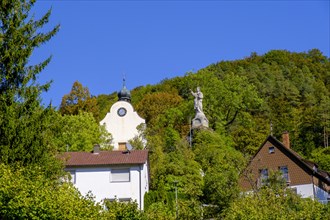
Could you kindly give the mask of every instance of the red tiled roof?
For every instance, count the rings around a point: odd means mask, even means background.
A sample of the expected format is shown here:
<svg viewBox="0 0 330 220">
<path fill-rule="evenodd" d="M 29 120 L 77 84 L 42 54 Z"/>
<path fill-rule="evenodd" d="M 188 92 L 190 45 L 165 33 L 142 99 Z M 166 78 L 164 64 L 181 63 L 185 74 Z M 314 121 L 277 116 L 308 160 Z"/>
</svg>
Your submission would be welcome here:
<svg viewBox="0 0 330 220">
<path fill-rule="evenodd" d="M 148 158 L 148 150 L 134 150 L 129 152 L 117 151 L 100 151 L 99 153 L 81 152 L 65 152 L 59 157 L 65 160 L 65 166 L 88 166 L 109 165 L 113 165 L 136 164 L 142 164 L 146 162 Z"/>
</svg>

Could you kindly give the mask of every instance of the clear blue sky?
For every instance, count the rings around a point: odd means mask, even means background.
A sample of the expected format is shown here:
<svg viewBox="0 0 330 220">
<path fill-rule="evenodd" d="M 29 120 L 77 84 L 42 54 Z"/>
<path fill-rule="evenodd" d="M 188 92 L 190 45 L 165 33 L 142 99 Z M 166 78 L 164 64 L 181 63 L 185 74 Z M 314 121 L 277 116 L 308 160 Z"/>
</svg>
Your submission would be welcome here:
<svg viewBox="0 0 330 220">
<path fill-rule="evenodd" d="M 53 54 L 53 60 L 39 76 L 39 82 L 54 80 L 50 91 L 43 95 L 43 103 L 48 104 L 51 100 L 54 106 L 59 106 L 62 96 L 70 92 L 73 82 L 77 80 L 87 87 L 93 95 L 108 94 L 121 89 L 123 74 L 125 74 L 128 89 L 149 84 L 155 84 L 166 78 L 182 76 L 187 72 L 196 71 L 211 64 L 224 60 L 236 60 L 249 56 L 253 51 L 261 55 L 273 49 L 283 49 L 295 52 L 303 52 L 315 48 L 320 49 L 328 58 L 330 53 L 329 38 L 329 10 L 329 0 L 321 1 L 260 1 L 152 1 L 121 1 L 105 0 L 99 1 L 91 0 L 87 1 L 69 0 L 38 0 L 33 10 L 37 19 L 52 6 L 52 15 L 46 30 L 57 24 L 62 25 L 59 33 L 45 45 L 35 51 L 31 59 L 31 63 L 35 63 Z"/>
</svg>

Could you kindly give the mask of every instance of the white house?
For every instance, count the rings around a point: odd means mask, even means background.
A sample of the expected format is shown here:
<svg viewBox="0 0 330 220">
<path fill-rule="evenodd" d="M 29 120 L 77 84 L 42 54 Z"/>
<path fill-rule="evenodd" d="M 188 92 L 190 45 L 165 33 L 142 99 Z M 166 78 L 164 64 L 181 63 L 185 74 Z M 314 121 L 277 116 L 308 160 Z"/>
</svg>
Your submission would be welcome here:
<svg viewBox="0 0 330 220">
<path fill-rule="evenodd" d="M 145 119 L 141 118 L 134 109 L 130 102 L 131 98 L 131 94 L 127 89 L 125 85 L 125 81 L 124 79 L 123 87 L 118 94 L 118 101 L 112 105 L 109 112 L 107 113 L 105 117 L 100 123 L 100 125 L 104 125 L 109 133 L 111 133 L 113 139 L 111 144 L 114 146 L 114 150 L 127 150 L 127 144 L 129 140 L 139 136 L 139 131 L 137 128 L 140 124 L 145 125 Z M 145 139 L 140 141 L 145 142 Z"/>
<path fill-rule="evenodd" d="M 144 206 L 144 195 L 149 189 L 149 177 L 148 150 L 118 151 L 100 151 L 98 147 L 94 147 L 94 152 L 67 152 L 62 155 L 65 161 L 66 166 L 65 170 L 71 173 L 73 183 L 83 195 L 86 195 L 90 190 L 94 196 L 97 202 L 107 199 L 112 200 L 117 199 L 120 201 L 136 201 L 140 209 L 143 210 Z"/>
<path fill-rule="evenodd" d="M 145 121 L 135 112 L 133 107 L 130 103 L 131 97 L 130 93 L 126 88 L 124 79 L 123 87 L 118 94 L 119 100 L 113 104 L 110 110 L 100 124 L 105 126 L 108 131 L 112 134 L 113 140 L 114 151 L 100 151 L 100 146 L 95 146 L 93 152 L 67 152 L 62 155 L 65 161 L 65 170 L 71 173 L 72 181 L 79 191 L 84 195 L 91 191 L 96 198 L 96 201 L 99 202 L 105 199 L 112 200 L 116 199 L 120 201 L 128 201 L 132 200 L 137 202 L 140 209 L 143 210 L 144 206 L 144 195 L 149 189 L 149 175 L 148 150 L 133 150 L 129 148 L 127 144 L 129 140 L 139 135 L 138 125 L 145 125 Z"/>
</svg>

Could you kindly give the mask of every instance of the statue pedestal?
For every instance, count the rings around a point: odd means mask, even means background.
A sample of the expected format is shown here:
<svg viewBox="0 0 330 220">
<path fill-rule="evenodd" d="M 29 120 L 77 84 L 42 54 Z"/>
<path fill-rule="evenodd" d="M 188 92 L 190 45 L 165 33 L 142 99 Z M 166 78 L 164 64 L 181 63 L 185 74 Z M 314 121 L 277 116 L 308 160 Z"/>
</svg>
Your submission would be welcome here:
<svg viewBox="0 0 330 220">
<path fill-rule="evenodd" d="M 192 119 L 192 129 L 203 127 L 207 127 L 207 128 L 209 127 L 209 123 L 207 118 L 206 117 L 203 113 L 197 113 L 195 117 L 195 118 Z"/>
</svg>

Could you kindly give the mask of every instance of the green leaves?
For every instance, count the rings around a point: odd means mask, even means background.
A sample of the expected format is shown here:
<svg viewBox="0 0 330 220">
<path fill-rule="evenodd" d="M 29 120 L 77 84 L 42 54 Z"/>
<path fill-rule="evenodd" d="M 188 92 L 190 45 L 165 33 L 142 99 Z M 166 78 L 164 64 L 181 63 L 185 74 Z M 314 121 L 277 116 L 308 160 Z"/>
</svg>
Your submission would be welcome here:
<svg viewBox="0 0 330 220">
<path fill-rule="evenodd" d="M 69 94 L 63 96 L 59 111 L 60 111 L 61 114 L 66 115 L 76 115 L 81 111 L 88 112 L 92 113 L 95 119 L 98 120 L 99 112 L 99 110 L 97 104 L 97 99 L 94 97 L 92 97 L 87 87 L 83 87 L 82 84 L 77 81 L 75 81 Z"/>
<path fill-rule="evenodd" d="M 112 136 L 106 130 L 104 126 L 100 126 L 96 121 L 91 113 L 79 111 L 78 115 L 66 115 L 62 116 L 57 114 L 57 120 L 53 123 L 56 123 L 57 129 L 56 135 L 53 140 L 58 147 L 58 151 L 62 152 L 69 151 L 92 151 L 94 144 L 100 144 L 102 148 L 107 149 L 111 149 L 111 145 L 110 147 Z"/>
<path fill-rule="evenodd" d="M 25 168 L 18 166 L 13 167 L 2 164 L 0 164 L 0 207 L 1 205 L 0 214 L 2 219 L 105 219 L 100 205 L 94 203 L 94 202 L 89 196 L 83 197 L 71 184 L 67 183 L 59 184 L 58 178 L 53 181 L 46 177 L 44 174 L 43 168 L 39 166 L 30 166 Z"/>
<path fill-rule="evenodd" d="M 46 88 L 44 86 L 35 84 L 37 76 L 45 67 L 50 61 L 50 57 L 41 63 L 34 66 L 27 66 L 30 57 L 34 49 L 49 40 L 58 32 L 59 26 L 54 27 L 49 33 L 41 33 L 37 31 L 44 26 L 48 22 L 51 12 L 49 11 L 39 20 L 33 20 L 34 17 L 29 15 L 29 12 L 35 1 L 9 1 L 5 0 L 1 2 L 0 9 L 0 35 L 1 39 L 0 44 L 0 94 L 7 94 L 11 91 L 19 97 L 25 98 L 24 88 L 29 87 L 36 87 L 38 91 Z M 11 98 L 14 98 L 12 93 Z"/>
<path fill-rule="evenodd" d="M 233 202 L 231 203 L 229 208 L 222 214 L 223 219 L 328 219 L 330 216 L 326 205 L 323 205 L 317 201 L 308 198 L 302 199 L 289 188 L 285 188 L 274 185 L 269 186 L 271 187 L 264 187 L 258 192 L 243 194 Z"/>
<path fill-rule="evenodd" d="M 111 201 L 105 201 L 105 206 L 108 211 L 107 212 L 107 219 L 116 220 L 140 220 L 144 219 L 143 217 L 143 213 L 138 209 L 138 205 L 136 202 L 130 201 L 126 203 L 127 202 Z"/>
<path fill-rule="evenodd" d="M 17 0 L 11 1 L 5 0 L 0 2 L 0 112 L 0 133 L 1 137 L 0 142 L 0 163 L 11 164 L 19 163 L 25 166 L 30 165 L 44 165 L 46 173 L 50 175 L 58 173 L 60 169 L 55 158 L 56 148 L 52 141 L 54 128 L 51 123 L 55 116 L 53 107 L 43 108 L 40 103 L 40 94 L 49 88 L 49 83 L 41 85 L 36 82 L 37 76 L 45 67 L 50 61 L 50 57 L 38 64 L 30 66 L 28 65 L 29 59 L 34 50 L 42 44 L 48 41 L 58 32 L 59 26 L 54 27 L 50 32 L 44 33 L 38 32 L 48 21 L 50 14 L 50 10 L 39 20 L 34 20 L 34 16 L 29 13 L 35 2 L 29 0 L 25 1 Z"/>
</svg>

